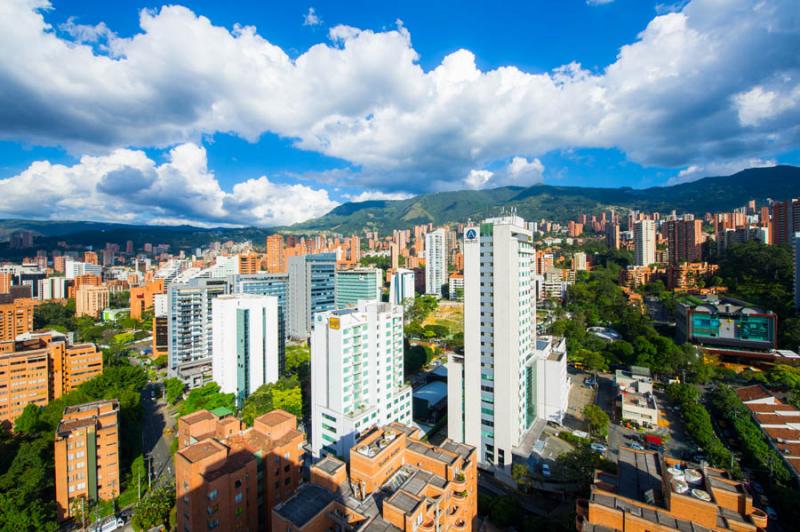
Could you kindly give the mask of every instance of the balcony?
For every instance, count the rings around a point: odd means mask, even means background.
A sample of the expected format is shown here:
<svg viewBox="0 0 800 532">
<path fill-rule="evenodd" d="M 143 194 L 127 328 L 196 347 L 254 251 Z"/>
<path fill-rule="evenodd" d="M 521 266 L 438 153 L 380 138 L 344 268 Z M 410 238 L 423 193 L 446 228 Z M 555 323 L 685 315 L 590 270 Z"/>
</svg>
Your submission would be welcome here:
<svg viewBox="0 0 800 532">
<path fill-rule="evenodd" d="M 457 519 L 453 524 L 453 529 L 458 530 L 465 530 L 467 526 L 467 525 L 466 521 L 462 519 Z"/>
<path fill-rule="evenodd" d="M 419 529 L 419 530 L 424 531 L 431 531 L 431 532 L 435 530 L 435 522 L 432 520 L 425 520 L 427 521 L 423 522 Z"/>
<path fill-rule="evenodd" d="M 465 490 L 457 490 L 453 492 L 453 497 L 458 500 L 462 501 L 466 499 L 469 493 Z"/>
<path fill-rule="evenodd" d="M 452 482 L 454 491 L 467 491 L 467 483 L 465 475 L 463 473 L 459 473 L 454 476 Z"/>
</svg>

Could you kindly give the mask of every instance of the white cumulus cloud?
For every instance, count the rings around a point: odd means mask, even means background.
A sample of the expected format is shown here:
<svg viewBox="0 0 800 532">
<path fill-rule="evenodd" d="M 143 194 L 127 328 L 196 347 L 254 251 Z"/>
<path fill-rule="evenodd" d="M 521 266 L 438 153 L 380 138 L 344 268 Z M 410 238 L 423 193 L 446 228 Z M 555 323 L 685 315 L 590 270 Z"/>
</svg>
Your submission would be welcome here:
<svg viewBox="0 0 800 532">
<path fill-rule="evenodd" d="M 306 26 L 317 26 L 322 24 L 322 20 L 317 13 L 314 7 L 309 7 L 306 13 L 303 18 L 304 18 L 303 25 Z"/>
<path fill-rule="evenodd" d="M 762 159 L 745 159 L 741 160 L 727 161 L 720 163 L 713 163 L 697 165 L 692 165 L 682 170 L 675 176 L 669 179 L 667 184 L 671 185 L 685 183 L 698 180 L 707 177 L 724 176 L 731 175 L 745 169 L 754 168 L 772 167 L 777 165 L 777 161 L 773 159 L 766 160 Z"/>
<path fill-rule="evenodd" d="M 231 192 L 223 191 L 213 172 L 208 169 L 205 148 L 187 142 L 170 150 L 167 162 L 158 165 L 141 150 L 117 149 L 104 156 L 83 156 L 78 163 L 71 166 L 38 161 L 17 175 L 0 180 L 0 215 L 38 218 L 45 212 L 50 219 L 83 219 L 138 223 L 197 223 L 207 225 L 226 224 L 270 226 L 295 223 L 324 214 L 338 205 L 325 190 L 314 189 L 306 185 L 273 183 L 265 176 L 244 181 L 235 185 Z"/>
<path fill-rule="evenodd" d="M 697 0 L 660 11 L 610 65 L 590 71 L 575 61 L 548 72 L 528 72 L 511 65 L 485 70 L 478 67 L 474 53 L 463 49 L 452 52 L 431 70 L 422 69 L 408 29 L 403 25 L 380 32 L 343 25 L 330 28 L 327 39 L 294 57 L 246 24 L 227 29 L 184 7 L 171 5 L 140 12 L 140 31 L 123 39 L 106 25 L 67 28 L 59 33 L 48 24 L 49 4 L 42 0 L 6 0 L 0 3 L 0 139 L 43 145 L 64 146 L 75 154 L 100 154 L 119 147 L 169 147 L 185 143 L 201 143 L 205 135 L 224 131 L 254 142 L 265 132 L 292 139 L 296 147 L 348 161 L 354 170 L 347 185 L 386 192 L 419 192 L 460 188 L 468 176 L 470 186 L 492 186 L 513 175 L 497 167 L 517 156 L 530 162 L 555 149 L 618 148 L 635 164 L 675 168 L 769 157 L 797 146 L 799 136 L 800 20 L 796 0 Z M 536 181 L 535 167 L 525 179 Z"/>
<path fill-rule="evenodd" d="M 402 200 L 412 198 L 413 194 L 398 192 L 390 193 L 372 190 L 367 190 L 355 195 L 350 194 L 344 195 L 348 200 L 355 203 L 376 200 Z"/>
</svg>

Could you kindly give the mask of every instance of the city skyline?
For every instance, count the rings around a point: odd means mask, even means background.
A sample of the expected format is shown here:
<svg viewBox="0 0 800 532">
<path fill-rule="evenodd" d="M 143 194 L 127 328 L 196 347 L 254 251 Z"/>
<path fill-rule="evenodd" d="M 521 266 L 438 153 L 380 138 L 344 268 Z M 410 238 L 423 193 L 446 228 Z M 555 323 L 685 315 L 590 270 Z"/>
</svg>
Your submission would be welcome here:
<svg viewBox="0 0 800 532">
<path fill-rule="evenodd" d="M 201 3 L 145 10 L 133 1 L 101 9 L 89 4 L 8 2 L 3 21 L 11 21 L 2 50 L 20 49 L 20 56 L 0 70 L 0 81 L 12 94 L 35 87 L 26 98 L 0 104 L 10 110 L 1 119 L 0 215 L 30 217 L 47 205 L 49 219 L 70 218 L 88 210 L 94 219 L 121 222 L 280 225 L 318 216 L 344 201 L 401 197 L 430 191 L 535 184 L 647 187 L 730 173 L 749 167 L 800 163 L 792 128 L 796 114 L 797 30 L 791 26 L 791 2 L 731 2 L 712 6 L 698 0 L 667 5 L 650 2 L 575 2 L 556 7 L 543 3 L 491 13 L 441 4 L 431 11 L 416 5 L 355 9 L 326 4 L 281 6 L 268 12 L 251 3 L 229 12 Z M 108 80 L 88 92 L 91 76 Z M 453 25 L 446 33 L 434 31 L 447 20 Z M 37 195 L 36 212 L 24 198 Z M 48 117 L 37 122 L 28 119 L 33 113 Z"/>
</svg>

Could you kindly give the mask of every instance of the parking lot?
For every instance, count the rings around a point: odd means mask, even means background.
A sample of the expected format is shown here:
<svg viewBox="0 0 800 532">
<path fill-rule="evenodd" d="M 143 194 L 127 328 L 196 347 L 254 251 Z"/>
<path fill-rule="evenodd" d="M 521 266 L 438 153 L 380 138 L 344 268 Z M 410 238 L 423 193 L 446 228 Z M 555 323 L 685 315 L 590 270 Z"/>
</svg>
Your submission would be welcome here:
<svg viewBox="0 0 800 532">
<path fill-rule="evenodd" d="M 563 421 L 564 426 L 572 430 L 586 430 L 586 426 L 583 416 L 583 411 L 586 405 L 594 403 L 596 390 L 595 389 L 584 385 L 584 381 L 589 374 L 569 366 L 568 370 L 572 385 L 570 387 L 567 412 Z"/>
</svg>

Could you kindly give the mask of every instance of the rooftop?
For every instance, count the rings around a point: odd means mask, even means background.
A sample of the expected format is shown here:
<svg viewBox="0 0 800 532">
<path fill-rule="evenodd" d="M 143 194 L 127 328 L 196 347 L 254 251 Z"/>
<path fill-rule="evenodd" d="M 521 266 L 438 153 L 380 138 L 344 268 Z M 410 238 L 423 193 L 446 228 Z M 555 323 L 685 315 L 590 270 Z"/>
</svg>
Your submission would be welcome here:
<svg viewBox="0 0 800 532">
<path fill-rule="evenodd" d="M 291 414 L 281 410 L 274 410 L 270 412 L 262 415 L 256 418 L 257 421 L 271 427 L 277 426 L 292 418 Z"/>
<path fill-rule="evenodd" d="M 216 417 L 207 410 L 202 410 L 183 416 L 180 418 L 184 423 L 191 424 L 197 423 L 202 421 L 211 420 Z"/>
<path fill-rule="evenodd" d="M 762 385 L 758 384 L 754 385 L 737 388 L 735 391 L 737 395 L 742 402 L 745 402 L 763 399 L 773 397 L 771 393 L 765 389 Z"/>
<path fill-rule="evenodd" d="M 401 489 L 400 489 L 385 502 L 404 512 L 407 515 L 413 514 L 415 510 L 422 501 L 417 497 Z"/>
<path fill-rule="evenodd" d="M 300 486 L 293 496 L 284 502 L 275 507 L 274 511 L 298 527 L 303 527 L 313 518 L 326 508 L 334 499 L 334 495 L 327 490 L 314 484 L 307 483 Z"/>
<path fill-rule="evenodd" d="M 416 398 L 425 400 L 432 405 L 436 405 L 447 397 L 447 382 L 435 381 L 427 384 L 413 391 L 413 397 Z"/>
<path fill-rule="evenodd" d="M 192 464 L 206 459 L 221 451 L 225 452 L 227 448 L 218 442 L 212 439 L 207 439 L 191 445 L 177 452 Z"/>
<path fill-rule="evenodd" d="M 314 465 L 314 467 L 318 468 L 326 473 L 331 476 L 335 474 L 339 469 L 345 465 L 344 462 L 330 455 L 327 455 Z"/>
</svg>

